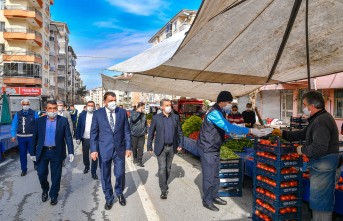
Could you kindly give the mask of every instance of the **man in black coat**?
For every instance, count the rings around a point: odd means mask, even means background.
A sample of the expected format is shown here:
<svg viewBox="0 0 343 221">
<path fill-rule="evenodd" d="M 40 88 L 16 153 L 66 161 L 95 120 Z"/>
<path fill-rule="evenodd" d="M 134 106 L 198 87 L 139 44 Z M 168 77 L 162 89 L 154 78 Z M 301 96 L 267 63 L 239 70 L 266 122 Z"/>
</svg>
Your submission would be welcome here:
<svg viewBox="0 0 343 221">
<path fill-rule="evenodd" d="M 154 146 L 154 152 L 157 157 L 159 170 L 158 169 L 159 182 L 161 193 L 160 199 L 167 199 L 168 189 L 168 179 L 170 175 L 171 167 L 173 158 L 175 153 L 182 150 L 184 140 L 180 122 L 180 119 L 178 115 L 172 113 L 171 100 L 167 99 L 164 99 L 161 101 L 162 113 L 153 116 L 151 125 L 149 129 L 148 142 L 147 147 L 148 151 L 152 152 L 153 148 L 152 147 L 153 139 L 155 139 Z"/>
</svg>

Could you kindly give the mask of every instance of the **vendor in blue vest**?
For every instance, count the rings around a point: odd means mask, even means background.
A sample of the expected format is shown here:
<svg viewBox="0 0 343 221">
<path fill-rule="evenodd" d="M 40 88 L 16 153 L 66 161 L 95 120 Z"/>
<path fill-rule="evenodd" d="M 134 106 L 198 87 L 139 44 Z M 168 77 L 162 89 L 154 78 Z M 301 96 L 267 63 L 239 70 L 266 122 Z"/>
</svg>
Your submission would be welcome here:
<svg viewBox="0 0 343 221">
<path fill-rule="evenodd" d="M 22 171 L 21 176 L 25 176 L 27 173 L 27 156 L 32 146 L 32 138 L 35 126 L 35 120 L 39 117 L 37 112 L 30 109 L 30 100 L 26 99 L 21 100 L 22 110 L 15 114 L 12 123 L 11 134 L 12 138 L 12 142 L 15 142 L 17 137 L 20 155 L 21 169 Z M 36 165 L 34 161 L 34 167 L 36 170 Z"/>
<path fill-rule="evenodd" d="M 222 205 L 227 205 L 226 201 L 220 198 L 218 193 L 220 182 L 219 178 L 220 164 L 220 148 L 224 140 L 225 133 L 246 134 L 252 134 L 259 137 L 264 136 L 270 133 L 273 129 L 266 129 L 246 128 L 233 125 L 225 119 L 225 112 L 231 109 L 231 104 L 233 97 L 229 91 L 221 91 L 217 98 L 217 102 L 207 113 L 204 118 L 200 132 L 199 138 L 197 144 L 201 160 L 203 181 L 203 206 L 208 209 L 214 211 L 219 211 L 219 208 L 213 204 Z"/>
</svg>

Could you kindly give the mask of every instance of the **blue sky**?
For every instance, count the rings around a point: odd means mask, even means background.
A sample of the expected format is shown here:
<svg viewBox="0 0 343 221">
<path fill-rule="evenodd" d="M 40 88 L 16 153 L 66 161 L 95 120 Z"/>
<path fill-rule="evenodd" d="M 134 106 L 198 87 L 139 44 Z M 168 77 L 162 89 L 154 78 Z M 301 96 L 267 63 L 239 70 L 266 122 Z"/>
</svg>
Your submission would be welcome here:
<svg viewBox="0 0 343 221">
<path fill-rule="evenodd" d="M 78 56 L 108 57 L 112 59 L 102 59 L 79 57 L 77 63 L 77 68 L 80 72 L 85 85 L 90 89 L 101 85 L 101 80 L 99 74 L 100 72 L 110 75 L 117 74 L 109 71 L 104 71 L 104 69 L 138 54 L 151 46 L 148 41 L 157 31 L 177 13 L 183 9 L 198 9 L 202 0 L 92 0 L 55 0 L 54 4 L 51 8 L 53 20 L 65 22 L 68 24 L 71 33 L 70 38 L 70 44 Z"/>
</svg>

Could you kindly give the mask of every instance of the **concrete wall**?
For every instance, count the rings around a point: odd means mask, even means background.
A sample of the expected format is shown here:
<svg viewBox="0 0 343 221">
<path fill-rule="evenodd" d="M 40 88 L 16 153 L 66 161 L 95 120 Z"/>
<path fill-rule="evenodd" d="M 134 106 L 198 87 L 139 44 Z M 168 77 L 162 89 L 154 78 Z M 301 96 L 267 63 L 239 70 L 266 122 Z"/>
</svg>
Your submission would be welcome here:
<svg viewBox="0 0 343 221">
<path fill-rule="evenodd" d="M 259 102 L 255 102 L 258 104 L 258 108 L 260 112 L 262 119 L 271 118 L 275 118 L 280 119 L 281 117 L 281 112 L 280 105 L 281 101 L 280 98 L 281 98 L 279 89 L 274 91 L 263 91 L 259 94 L 259 98 L 260 98 Z"/>
</svg>

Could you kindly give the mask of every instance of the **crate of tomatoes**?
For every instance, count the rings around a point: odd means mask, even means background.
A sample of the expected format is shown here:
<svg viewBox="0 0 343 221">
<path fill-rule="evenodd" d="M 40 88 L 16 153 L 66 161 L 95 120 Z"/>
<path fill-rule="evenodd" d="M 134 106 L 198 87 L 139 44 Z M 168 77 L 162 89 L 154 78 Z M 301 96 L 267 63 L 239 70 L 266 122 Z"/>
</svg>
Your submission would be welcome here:
<svg viewBox="0 0 343 221">
<path fill-rule="evenodd" d="M 288 143 L 277 137 L 273 136 L 267 139 L 255 140 L 254 151 L 254 213 L 253 220 L 294 220 L 301 218 L 301 213 L 302 197 L 301 193 L 302 165 L 302 158 L 296 152 L 296 145 Z"/>
</svg>

